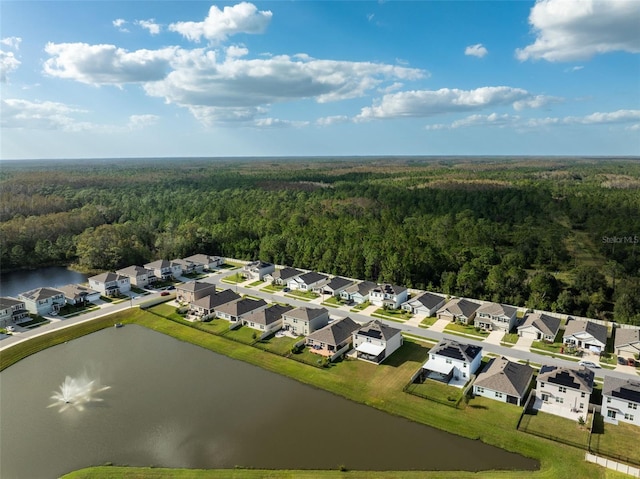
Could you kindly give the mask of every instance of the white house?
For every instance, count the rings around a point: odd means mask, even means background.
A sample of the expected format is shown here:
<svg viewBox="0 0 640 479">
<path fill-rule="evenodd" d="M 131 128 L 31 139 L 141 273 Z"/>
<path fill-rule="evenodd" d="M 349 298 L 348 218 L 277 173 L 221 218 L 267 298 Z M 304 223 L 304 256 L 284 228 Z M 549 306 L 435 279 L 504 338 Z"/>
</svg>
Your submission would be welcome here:
<svg viewBox="0 0 640 479">
<path fill-rule="evenodd" d="M 19 324 L 25 317 L 28 321 L 30 318 L 24 301 L 9 297 L 0 297 L 0 327 L 5 328 L 10 325 Z"/>
<path fill-rule="evenodd" d="M 247 279 L 263 280 L 265 275 L 275 272 L 275 265 L 265 262 L 257 260 L 259 261 L 248 262 L 243 268 L 243 274 Z"/>
<path fill-rule="evenodd" d="M 560 328 L 561 320 L 558 318 L 542 313 L 533 313 L 527 315 L 523 323 L 517 327 L 517 332 L 518 336 L 534 340 L 542 340 L 553 343 Z"/>
<path fill-rule="evenodd" d="M 42 287 L 20 294 L 18 299 L 24 302 L 26 308 L 30 313 L 43 316 L 53 313 L 57 313 L 66 303 L 64 293 L 59 290 L 52 288 Z"/>
<path fill-rule="evenodd" d="M 64 293 L 67 304 L 73 305 L 91 303 L 100 299 L 100 292 L 79 284 L 70 284 L 57 288 Z"/>
<path fill-rule="evenodd" d="M 443 339 L 430 350 L 428 359 L 422 367 L 422 378 L 427 380 L 427 378 L 436 380 L 460 387 L 464 385 L 480 366 L 482 357 L 482 347 L 458 342 L 453 340 Z"/>
<path fill-rule="evenodd" d="M 161 259 L 150 263 L 144 264 L 144 268 L 151 270 L 156 278 L 163 280 L 170 280 L 174 278 L 179 277 L 182 273 L 182 267 L 177 263 L 165 259 Z"/>
<path fill-rule="evenodd" d="M 454 322 L 458 322 L 464 324 L 473 324 L 477 310 L 480 306 L 480 303 L 461 298 L 456 298 L 449 301 L 436 312 L 438 319 L 446 319 Z"/>
<path fill-rule="evenodd" d="M 580 349 L 587 349 L 593 352 L 598 353 L 603 352 L 606 346 L 608 332 L 606 326 L 591 321 L 577 320 L 571 320 L 566 323 L 563 339 L 563 344 L 572 345 Z"/>
<path fill-rule="evenodd" d="M 490 399 L 521 406 L 533 377 L 534 370 L 530 366 L 510 361 L 503 357 L 501 358 L 492 358 L 482 372 L 478 374 L 473 386 L 473 393 L 477 396 L 482 396 Z"/>
<path fill-rule="evenodd" d="M 440 295 L 429 292 L 425 292 L 413 298 L 412 298 L 402 304 L 402 309 L 413 314 L 421 314 L 427 317 L 433 317 L 438 309 L 445 303 L 445 297 Z"/>
<path fill-rule="evenodd" d="M 155 281 L 157 279 L 152 270 L 139 266 L 134 265 L 116 271 L 116 273 L 120 275 L 129 277 L 131 286 L 132 285 L 140 288 L 144 288 Z"/>
<path fill-rule="evenodd" d="M 304 274 L 304 272 L 290 267 L 285 267 L 281 269 L 276 269 L 274 272 L 266 274 L 263 279 L 278 285 L 286 285 L 290 279 Z"/>
<path fill-rule="evenodd" d="M 361 304 L 369 300 L 370 291 L 376 287 L 377 287 L 377 284 L 370 281 L 362 281 L 347 287 L 340 293 L 340 297 L 344 300 L 348 302 L 352 302 L 356 304 Z"/>
<path fill-rule="evenodd" d="M 534 409 L 564 417 L 577 420 L 580 414 L 586 418 L 591 394 L 593 390 L 594 378 L 594 372 L 585 367 L 578 369 L 548 365 L 543 365 L 539 371 L 536 382 L 536 399 L 534 405 Z"/>
<path fill-rule="evenodd" d="M 328 280 L 328 276 L 315 272 L 309 272 L 292 278 L 288 280 L 287 285 L 291 290 L 312 291 L 326 284 Z"/>
<path fill-rule="evenodd" d="M 337 276 L 332 278 L 329 282 L 324 285 L 322 293 L 325 294 L 329 294 L 333 296 L 339 297 L 342 291 L 356 282 L 352 280 L 341 277 Z"/>
<path fill-rule="evenodd" d="M 195 254 L 182 259 L 198 265 L 196 269 L 199 271 L 203 270 L 207 271 L 212 270 L 219 267 L 224 263 L 224 259 L 219 256 L 214 256 L 203 254 Z"/>
<path fill-rule="evenodd" d="M 640 354 L 640 328 L 626 329 L 628 328 L 617 328 L 615 331 L 615 340 L 614 342 L 615 354 L 629 358 L 633 358 Z"/>
<path fill-rule="evenodd" d="M 635 378 L 633 379 L 623 379 L 610 376 L 605 376 L 602 394 L 603 398 L 602 407 L 602 414 L 604 421 L 612 424 L 616 424 L 620 421 L 640 426 L 640 380 Z"/>
<path fill-rule="evenodd" d="M 111 297 L 120 295 L 130 291 L 130 281 L 129 277 L 112 272 L 106 272 L 89 278 L 89 288 L 107 297 Z"/>
<path fill-rule="evenodd" d="M 306 336 L 315 331 L 327 325 L 329 320 L 329 314 L 327 308 L 320 308 L 298 307 L 283 314 L 283 328 L 297 335 L 302 335 Z"/>
<path fill-rule="evenodd" d="M 241 299 L 226 303 L 216 307 L 215 309 L 217 317 L 223 319 L 230 321 L 232 323 L 243 322 L 250 319 L 251 316 L 261 310 L 267 307 L 266 301 L 262 299 L 258 300 L 247 298 L 243 298 Z"/>
<path fill-rule="evenodd" d="M 189 305 L 189 313 L 193 315 L 200 320 L 206 320 L 215 315 L 216 313 L 215 308 L 223 304 L 241 299 L 239 295 L 230 289 L 225 290 L 208 295 L 196 300 Z"/>
<path fill-rule="evenodd" d="M 265 336 L 278 330 L 283 327 L 283 314 L 293 309 L 293 307 L 288 305 L 274 304 L 266 308 L 259 310 L 248 318 L 243 318 L 243 324 L 253 329 L 263 332 Z"/>
<path fill-rule="evenodd" d="M 353 344 L 357 358 L 377 364 L 380 364 L 394 352 L 402 346 L 403 342 L 403 337 L 400 329 L 393 328 L 384 324 L 377 320 L 373 320 L 360 328 L 353 332 Z"/>
<path fill-rule="evenodd" d="M 371 290 L 369 298 L 371 304 L 381 307 L 386 307 L 390 309 L 398 309 L 402 303 L 406 302 L 408 298 L 408 291 L 406 287 L 389 284 L 381 284 Z"/>
<path fill-rule="evenodd" d="M 488 303 L 479 307 L 476 311 L 476 316 L 474 322 L 475 326 L 485 330 L 504 330 L 505 332 L 509 332 L 515 327 L 517 320 L 517 308 L 503 304 L 493 303 Z"/>
</svg>

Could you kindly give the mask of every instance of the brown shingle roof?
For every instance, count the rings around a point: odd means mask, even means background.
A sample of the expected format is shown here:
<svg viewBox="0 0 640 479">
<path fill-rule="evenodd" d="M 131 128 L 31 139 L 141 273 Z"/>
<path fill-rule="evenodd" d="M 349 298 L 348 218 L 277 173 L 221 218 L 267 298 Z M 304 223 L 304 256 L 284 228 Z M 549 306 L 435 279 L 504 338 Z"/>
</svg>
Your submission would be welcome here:
<svg viewBox="0 0 640 479">
<path fill-rule="evenodd" d="M 559 318 L 540 313 L 527 314 L 524 323 L 516 329 L 518 329 L 533 326 L 545 335 L 552 336 L 556 336 L 560 327 L 561 321 Z"/>
<path fill-rule="evenodd" d="M 359 325 L 350 318 L 346 317 L 334 322 L 310 334 L 307 338 L 335 346 L 342 343 L 351 336 L 353 332 L 359 328 Z"/>
<path fill-rule="evenodd" d="M 473 385 L 482 387 L 507 394 L 512 396 L 523 397 L 531 381 L 533 374 L 533 368 L 527 365 L 512 362 L 504 358 L 492 358 L 484 372 L 479 374 Z"/>
</svg>

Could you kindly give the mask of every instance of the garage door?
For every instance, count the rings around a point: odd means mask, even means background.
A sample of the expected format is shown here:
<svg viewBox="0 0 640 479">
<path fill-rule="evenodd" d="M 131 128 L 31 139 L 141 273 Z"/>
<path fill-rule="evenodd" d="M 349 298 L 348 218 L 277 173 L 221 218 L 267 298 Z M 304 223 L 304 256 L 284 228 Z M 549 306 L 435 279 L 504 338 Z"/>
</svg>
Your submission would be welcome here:
<svg viewBox="0 0 640 479">
<path fill-rule="evenodd" d="M 528 330 L 521 330 L 521 337 L 528 339 L 536 340 L 537 338 L 537 333 L 536 331 Z"/>
</svg>

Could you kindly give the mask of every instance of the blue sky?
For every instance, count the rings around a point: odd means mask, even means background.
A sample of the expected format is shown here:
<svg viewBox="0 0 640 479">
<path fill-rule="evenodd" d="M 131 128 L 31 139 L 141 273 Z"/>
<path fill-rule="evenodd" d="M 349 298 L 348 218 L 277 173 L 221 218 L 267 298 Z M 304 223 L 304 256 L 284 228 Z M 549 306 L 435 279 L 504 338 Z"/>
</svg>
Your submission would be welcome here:
<svg viewBox="0 0 640 479">
<path fill-rule="evenodd" d="M 0 153 L 1 159 L 187 156 L 404 155 L 640 155 L 640 0 L 449 1 L 280 1 L 273 2 L 127 1 L 1 1 L 0 6 Z"/>
</svg>

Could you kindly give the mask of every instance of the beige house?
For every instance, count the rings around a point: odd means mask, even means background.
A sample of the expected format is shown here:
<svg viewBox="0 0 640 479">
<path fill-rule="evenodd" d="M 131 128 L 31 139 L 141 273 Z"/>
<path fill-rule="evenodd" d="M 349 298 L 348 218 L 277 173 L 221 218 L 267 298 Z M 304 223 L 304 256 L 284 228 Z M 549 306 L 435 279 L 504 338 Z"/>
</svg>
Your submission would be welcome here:
<svg viewBox="0 0 640 479">
<path fill-rule="evenodd" d="M 542 340 L 553 343 L 560 328 L 561 322 L 559 318 L 542 313 L 533 313 L 527 315 L 523 323 L 517 327 L 518 336 L 534 340 Z"/>
<path fill-rule="evenodd" d="M 189 305 L 189 313 L 198 319 L 204 321 L 216 315 L 215 309 L 221 305 L 241 299 L 239 295 L 230 289 L 225 290 L 208 295 L 196 300 Z"/>
<path fill-rule="evenodd" d="M 257 300 L 249 298 L 244 298 L 223 304 L 215 308 L 217 318 L 228 320 L 232 323 L 243 323 L 246 321 L 251 321 L 252 316 L 261 310 L 267 307 L 267 303 L 263 299 Z"/>
<path fill-rule="evenodd" d="M 78 284 L 70 284 L 57 288 L 64 293 L 67 304 L 73 305 L 90 303 L 100 299 L 100 292 L 91 289 L 85 286 Z"/>
<path fill-rule="evenodd" d="M 130 284 L 139 288 L 144 288 L 153 283 L 156 279 L 156 278 L 152 270 L 139 266 L 134 265 L 116 271 L 116 273 L 120 275 L 129 277 L 130 281 Z"/>
<path fill-rule="evenodd" d="M 332 356 L 342 350 L 342 352 L 348 350 L 352 342 L 352 333 L 361 326 L 349 317 L 335 321 L 312 333 L 306 339 L 306 344 L 311 352 L 324 356 Z"/>
<path fill-rule="evenodd" d="M 328 324 L 329 318 L 329 314 L 327 308 L 319 308 L 299 307 L 283 314 L 283 328 L 297 335 L 302 335 L 306 336 L 323 327 Z"/>
<path fill-rule="evenodd" d="M 102 295 L 108 297 L 112 297 L 129 292 L 130 290 L 130 281 L 129 277 L 113 272 L 106 272 L 89 278 L 89 288 L 100 293 Z"/>
<path fill-rule="evenodd" d="M 215 284 L 196 281 L 190 281 L 177 286 L 176 287 L 176 300 L 182 303 L 191 303 L 206 296 L 211 295 L 216 293 L 216 288 Z"/>
<path fill-rule="evenodd" d="M 456 298 L 449 301 L 443 306 L 437 310 L 436 314 L 438 319 L 445 319 L 464 324 L 473 324 L 476 314 L 476 312 L 481 305 L 480 304 L 470 300 L 461 298 Z"/>
<path fill-rule="evenodd" d="M 509 332 L 514 329 L 517 321 L 517 309 L 514 307 L 502 304 L 494 303 L 488 303 L 479 307 L 476 311 L 476 316 L 474 322 L 475 326 L 485 330 L 502 330 L 506 332 Z"/>
<path fill-rule="evenodd" d="M 604 351 L 607 342 L 608 330 L 606 326 L 592 321 L 576 320 L 571 320 L 566 323 L 563 339 L 564 344 L 574 346 L 580 349 L 587 349 L 598 354 Z"/>
<path fill-rule="evenodd" d="M 640 328 L 617 328 L 615 331 L 615 338 L 614 342 L 615 354 L 628 358 L 636 358 L 640 353 Z"/>
<path fill-rule="evenodd" d="M 503 357 L 501 358 L 492 358 L 483 372 L 480 373 L 474 383 L 473 389 L 474 395 L 486 397 L 490 399 L 521 406 L 526 395 L 533 376 L 534 370 L 530 366 L 510 361 Z"/>
<path fill-rule="evenodd" d="M 254 314 L 247 318 L 243 318 L 243 324 L 253 329 L 263 332 L 265 336 L 279 330 L 283 327 L 283 314 L 284 314 L 293 309 L 293 307 L 288 305 L 274 304 L 266 308 L 259 310 Z"/>
</svg>

